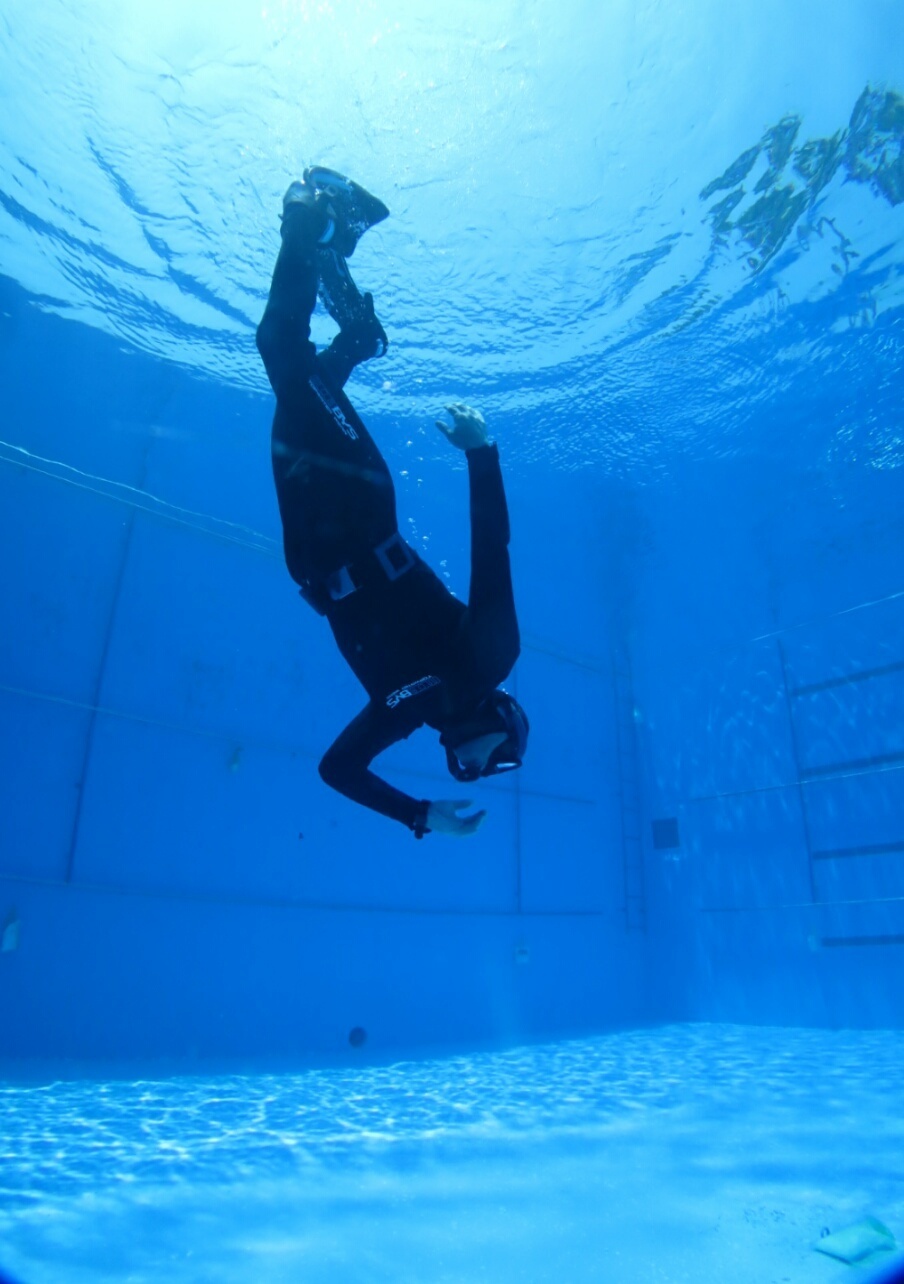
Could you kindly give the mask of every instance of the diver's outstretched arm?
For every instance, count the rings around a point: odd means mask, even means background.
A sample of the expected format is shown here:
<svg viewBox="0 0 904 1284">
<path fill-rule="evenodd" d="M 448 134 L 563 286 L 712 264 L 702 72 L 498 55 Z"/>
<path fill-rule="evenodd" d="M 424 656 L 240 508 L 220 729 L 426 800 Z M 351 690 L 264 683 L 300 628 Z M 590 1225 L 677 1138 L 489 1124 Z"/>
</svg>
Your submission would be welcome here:
<svg viewBox="0 0 904 1284">
<path fill-rule="evenodd" d="M 436 425 L 453 445 L 466 453 L 469 477 L 471 533 L 471 571 L 467 613 L 463 632 L 478 670 L 474 678 L 488 688 L 495 687 L 508 676 L 520 653 L 520 637 L 514 600 L 509 553 L 510 531 L 508 512 L 497 446 L 489 437 L 483 415 L 461 403 L 454 403 L 446 408 L 453 419 L 453 427 L 437 419 Z"/>
</svg>

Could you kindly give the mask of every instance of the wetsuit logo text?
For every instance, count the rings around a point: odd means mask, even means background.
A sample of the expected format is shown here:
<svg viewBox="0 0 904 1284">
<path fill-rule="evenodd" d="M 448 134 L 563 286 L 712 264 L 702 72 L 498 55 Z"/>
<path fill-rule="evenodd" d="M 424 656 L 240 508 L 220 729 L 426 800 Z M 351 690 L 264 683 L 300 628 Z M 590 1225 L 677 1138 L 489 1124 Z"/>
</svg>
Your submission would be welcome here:
<svg viewBox="0 0 904 1284">
<path fill-rule="evenodd" d="M 386 704 L 390 709 L 395 708 L 404 700 L 412 698 L 440 684 L 441 680 L 434 676 L 428 675 L 405 686 L 389 694 L 386 698 Z"/>
<path fill-rule="evenodd" d="M 358 434 L 354 427 L 348 421 L 341 408 L 318 377 L 314 376 L 309 381 L 311 387 L 318 399 L 347 437 L 351 440 L 358 440 Z"/>
</svg>

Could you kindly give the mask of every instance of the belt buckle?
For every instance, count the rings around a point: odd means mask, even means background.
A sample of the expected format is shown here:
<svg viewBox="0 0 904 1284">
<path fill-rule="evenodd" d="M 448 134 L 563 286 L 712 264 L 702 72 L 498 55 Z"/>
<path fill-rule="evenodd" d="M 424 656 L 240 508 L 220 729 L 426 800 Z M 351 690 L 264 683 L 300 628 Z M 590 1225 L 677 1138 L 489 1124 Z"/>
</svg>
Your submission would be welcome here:
<svg viewBox="0 0 904 1284">
<path fill-rule="evenodd" d="M 347 564 L 326 577 L 324 582 L 331 601 L 337 601 L 341 600 L 355 592 L 359 586 L 355 583 Z"/>
<path fill-rule="evenodd" d="M 374 548 L 373 552 L 387 577 L 390 581 L 394 581 L 402 576 L 414 566 L 416 559 L 414 554 L 398 532 L 394 532 L 389 538 Z"/>
</svg>

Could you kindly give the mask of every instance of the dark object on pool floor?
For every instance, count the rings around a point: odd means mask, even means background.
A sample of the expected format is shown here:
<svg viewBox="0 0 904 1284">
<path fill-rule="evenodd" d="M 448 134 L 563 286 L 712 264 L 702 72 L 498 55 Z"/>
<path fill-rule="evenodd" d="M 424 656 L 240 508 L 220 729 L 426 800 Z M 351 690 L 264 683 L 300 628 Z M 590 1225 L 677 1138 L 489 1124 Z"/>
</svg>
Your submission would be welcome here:
<svg viewBox="0 0 904 1284">
<path fill-rule="evenodd" d="M 8 1275 L 0 1268 L 0 1284 L 18 1284 L 12 1277 Z"/>
<path fill-rule="evenodd" d="M 814 1247 L 818 1251 L 849 1264 L 866 1262 L 879 1259 L 881 1255 L 895 1249 L 896 1243 L 894 1236 L 877 1218 L 868 1217 L 857 1223 L 832 1234 L 822 1236 Z"/>
<path fill-rule="evenodd" d="M 367 1039 L 367 1033 L 365 1029 L 361 1027 L 355 1027 L 349 1032 L 348 1040 L 351 1046 L 356 1048 L 364 1045 Z"/>
</svg>

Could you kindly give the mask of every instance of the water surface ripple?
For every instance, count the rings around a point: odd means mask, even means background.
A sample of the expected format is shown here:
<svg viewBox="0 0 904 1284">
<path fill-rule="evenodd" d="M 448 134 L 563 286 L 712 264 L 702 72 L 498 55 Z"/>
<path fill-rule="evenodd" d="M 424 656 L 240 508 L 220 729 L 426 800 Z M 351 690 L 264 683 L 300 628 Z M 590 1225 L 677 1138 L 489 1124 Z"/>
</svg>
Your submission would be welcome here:
<svg viewBox="0 0 904 1284">
<path fill-rule="evenodd" d="M 253 340 L 278 243 L 279 200 L 288 180 L 314 159 L 353 173 L 387 199 L 393 217 L 363 240 L 352 265 L 363 286 L 374 289 L 392 343 L 387 357 L 356 376 L 355 396 L 364 413 L 412 425 L 445 399 L 466 395 L 507 421 L 521 462 L 649 475 L 674 453 L 736 454 L 774 416 L 819 401 L 819 415 L 803 415 L 798 451 L 841 452 L 889 468 L 904 460 L 897 388 L 904 349 L 904 99 L 893 52 L 904 42 L 901 7 L 842 0 L 814 24 L 803 9 L 747 0 L 731 9 L 703 0 L 690 12 L 613 0 L 604 23 L 593 0 L 501 4 L 428 19 L 410 2 L 277 5 L 195 13 L 103 0 L 51 0 L 45 8 L 10 0 L 0 47 L 0 84 L 17 109 L 0 117 L 0 226 L 6 271 L 45 309 L 101 327 L 128 344 L 245 390 L 268 392 Z M 870 404 L 870 419 L 849 443 L 852 405 Z M 329 321 L 317 317 L 315 338 L 328 338 Z"/>
</svg>

